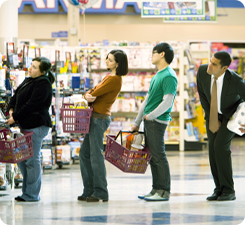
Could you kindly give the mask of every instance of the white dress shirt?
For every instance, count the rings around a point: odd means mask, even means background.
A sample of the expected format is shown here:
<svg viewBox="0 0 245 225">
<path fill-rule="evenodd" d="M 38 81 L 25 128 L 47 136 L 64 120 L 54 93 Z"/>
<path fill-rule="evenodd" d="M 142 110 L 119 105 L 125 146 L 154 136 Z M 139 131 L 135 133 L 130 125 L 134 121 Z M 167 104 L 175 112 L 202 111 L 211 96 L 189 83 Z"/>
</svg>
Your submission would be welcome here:
<svg viewBox="0 0 245 225">
<path fill-rule="evenodd" d="M 217 86 L 217 97 L 218 109 L 218 113 L 221 114 L 222 114 L 221 109 L 221 96 L 223 84 L 224 76 L 225 73 L 224 73 L 216 80 Z M 213 74 L 211 80 L 211 85 L 210 92 L 212 95 L 212 88 L 214 80 L 214 76 Z"/>
</svg>

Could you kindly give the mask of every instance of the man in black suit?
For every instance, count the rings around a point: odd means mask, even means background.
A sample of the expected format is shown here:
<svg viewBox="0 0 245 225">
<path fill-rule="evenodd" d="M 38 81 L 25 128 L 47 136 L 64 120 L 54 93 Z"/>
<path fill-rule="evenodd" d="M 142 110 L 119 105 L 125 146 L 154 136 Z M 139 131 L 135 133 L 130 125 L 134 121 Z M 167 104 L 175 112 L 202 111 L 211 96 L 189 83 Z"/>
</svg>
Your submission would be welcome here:
<svg viewBox="0 0 245 225">
<path fill-rule="evenodd" d="M 201 65 L 198 70 L 197 77 L 197 88 L 200 98 L 201 104 L 205 112 L 206 127 L 209 146 L 209 158 L 211 170 L 215 185 L 214 193 L 206 199 L 209 201 L 216 200 L 220 201 L 235 200 L 236 198 L 235 194 L 232 170 L 231 153 L 230 149 L 231 141 L 235 134 L 227 129 L 227 124 L 230 118 L 236 110 L 238 105 L 245 100 L 245 81 L 236 73 L 228 69 L 231 62 L 230 54 L 224 51 L 220 51 L 215 53 L 211 59 L 209 64 Z M 216 79 L 217 85 L 214 90 L 217 88 L 217 101 L 216 112 L 218 107 L 218 112 L 217 129 L 213 130 L 209 124 L 210 118 L 211 95 L 213 87 L 213 84 Z M 214 116 L 211 116 L 212 121 Z"/>
</svg>

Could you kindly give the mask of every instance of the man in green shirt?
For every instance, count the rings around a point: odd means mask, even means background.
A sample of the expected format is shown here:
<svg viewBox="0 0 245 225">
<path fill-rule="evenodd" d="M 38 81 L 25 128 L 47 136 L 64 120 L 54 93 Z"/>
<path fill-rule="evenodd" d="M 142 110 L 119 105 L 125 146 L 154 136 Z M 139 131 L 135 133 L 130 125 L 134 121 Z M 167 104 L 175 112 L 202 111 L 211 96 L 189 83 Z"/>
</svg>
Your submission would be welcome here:
<svg viewBox="0 0 245 225">
<path fill-rule="evenodd" d="M 137 116 L 131 131 L 138 131 L 142 120 L 144 120 L 145 146 L 149 147 L 152 157 L 150 161 L 152 176 L 152 189 L 149 194 L 137 196 L 139 198 L 148 201 L 168 201 L 170 196 L 170 172 L 167 157 L 165 152 L 164 135 L 167 126 L 171 118 L 170 112 L 171 112 L 177 89 L 177 79 L 175 71 L 169 66 L 174 58 L 174 52 L 171 46 L 167 43 L 159 43 L 153 48 L 152 57 L 152 64 L 157 65 L 158 71 L 151 81 L 149 90 Z"/>
</svg>

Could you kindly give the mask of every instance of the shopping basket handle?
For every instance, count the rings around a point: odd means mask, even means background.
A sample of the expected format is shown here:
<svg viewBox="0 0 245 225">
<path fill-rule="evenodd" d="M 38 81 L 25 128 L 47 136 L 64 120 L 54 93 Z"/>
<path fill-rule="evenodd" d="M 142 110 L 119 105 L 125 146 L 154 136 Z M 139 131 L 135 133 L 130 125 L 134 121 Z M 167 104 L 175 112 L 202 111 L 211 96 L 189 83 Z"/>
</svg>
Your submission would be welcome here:
<svg viewBox="0 0 245 225">
<path fill-rule="evenodd" d="M 142 131 L 127 131 L 121 130 L 122 133 L 137 133 L 144 134 L 144 132 Z"/>
<path fill-rule="evenodd" d="M 121 146 L 122 144 L 122 133 L 137 133 L 144 134 L 144 132 L 142 131 L 128 131 L 120 130 L 117 135 L 116 135 L 114 140 L 116 140 L 120 134 L 121 136 Z"/>
</svg>

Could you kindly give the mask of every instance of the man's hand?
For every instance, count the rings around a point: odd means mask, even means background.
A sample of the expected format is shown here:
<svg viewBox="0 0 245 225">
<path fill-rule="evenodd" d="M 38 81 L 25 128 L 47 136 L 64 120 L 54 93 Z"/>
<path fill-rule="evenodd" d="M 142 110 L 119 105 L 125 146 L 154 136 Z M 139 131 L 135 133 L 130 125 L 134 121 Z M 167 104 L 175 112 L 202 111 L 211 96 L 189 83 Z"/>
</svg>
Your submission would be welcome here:
<svg viewBox="0 0 245 225">
<path fill-rule="evenodd" d="M 148 115 L 145 115 L 144 118 L 145 120 L 149 120 L 148 117 Z"/>
<path fill-rule="evenodd" d="M 136 126 L 132 126 L 131 129 L 132 132 L 138 132 L 139 131 L 139 127 Z"/>
<path fill-rule="evenodd" d="M 15 121 L 12 116 L 7 120 L 4 122 L 9 125 L 10 125 L 14 123 L 15 123 Z"/>
<path fill-rule="evenodd" d="M 238 129 L 243 133 L 245 133 L 245 125 L 240 124 L 241 128 Z"/>
<path fill-rule="evenodd" d="M 94 102 L 96 99 L 96 97 L 95 97 L 90 94 L 87 94 L 84 96 L 86 100 L 90 103 L 90 102 Z"/>
</svg>

